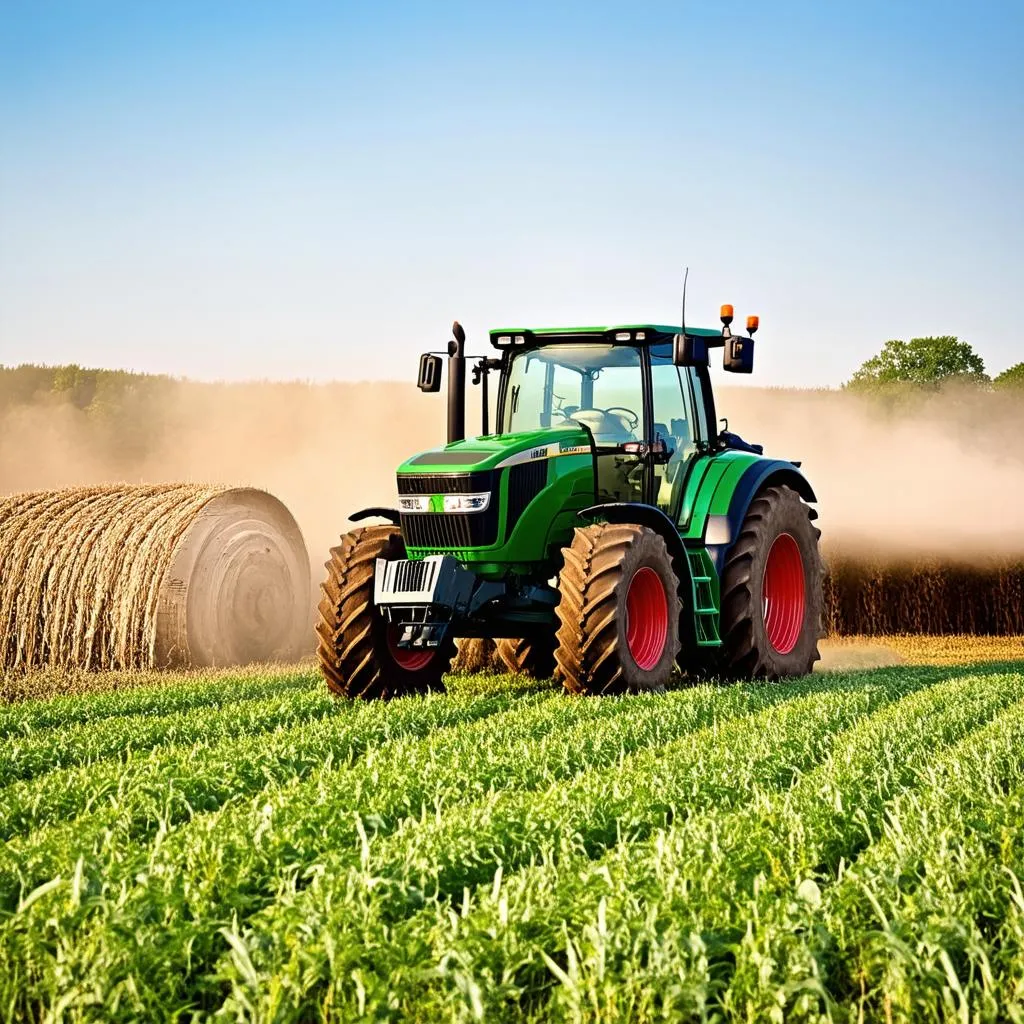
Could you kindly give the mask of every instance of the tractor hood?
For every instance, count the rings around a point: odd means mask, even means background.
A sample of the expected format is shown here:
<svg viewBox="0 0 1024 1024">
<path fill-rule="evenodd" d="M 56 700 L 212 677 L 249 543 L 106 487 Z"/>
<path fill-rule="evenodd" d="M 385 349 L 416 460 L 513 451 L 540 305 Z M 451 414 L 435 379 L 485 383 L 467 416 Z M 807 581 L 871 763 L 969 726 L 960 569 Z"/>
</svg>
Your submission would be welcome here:
<svg viewBox="0 0 1024 1024">
<path fill-rule="evenodd" d="M 594 479 L 592 450 L 586 431 L 574 425 L 552 429 L 469 438 L 413 456 L 398 468 L 397 479 L 401 531 L 410 558 L 450 552 L 480 575 L 499 579 L 510 573 L 546 572 L 552 553 L 573 530 L 577 511 L 594 502 Z"/>
<path fill-rule="evenodd" d="M 586 454 L 590 452 L 590 444 L 586 432 L 576 427 L 568 427 L 469 438 L 415 455 L 398 467 L 398 474 L 448 474 L 478 472 L 568 455 Z"/>
</svg>

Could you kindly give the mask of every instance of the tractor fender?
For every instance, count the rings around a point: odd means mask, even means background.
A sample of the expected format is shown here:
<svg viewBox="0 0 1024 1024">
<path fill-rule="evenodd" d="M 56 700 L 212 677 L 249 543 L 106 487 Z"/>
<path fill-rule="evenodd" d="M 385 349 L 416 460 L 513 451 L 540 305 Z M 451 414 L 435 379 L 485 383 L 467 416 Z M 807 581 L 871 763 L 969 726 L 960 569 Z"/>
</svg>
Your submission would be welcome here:
<svg viewBox="0 0 1024 1024">
<path fill-rule="evenodd" d="M 382 518 L 387 520 L 396 525 L 400 525 L 400 514 L 398 510 L 394 509 L 379 507 L 370 507 L 355 512 L 349 515 L 349 521 L 356 522 L 369 518 Z"/>
<path fill-rule="evenodd" d="M 693 601 L 689 592 L 692 583 L 689 562 L 683 542 L 677 529 L 667 515 L 657 507 L 641 503 L 616 503 L 595 504 L 576 513 L 583 520 L 595 521 L 602 520 L 611 523 L 631 523 L 647 527 L 658 533 L 664 538 L 680 583 L 681 596 L 685 598 L 684 608 Z"/>
<path fill-rule="evenodd" d="M 739 479 L 730 497 L 728 514 L 724 516 L 709 516 L 705 525 L 704 541 L 715 562 L 717 568 L 721 571 L 726 553 L 738 537 L 750 506 L 760 492 L 771 486 L 788 486 L 799 494 L 806 502 L 816 502 L 817 498 L 810 484 L 794 463 L 781 460 L 757 460 L 751 464 Z M 817 512 L 812 509 L 810 515 L 812 519 L 817 518 Z"/>
</svg>

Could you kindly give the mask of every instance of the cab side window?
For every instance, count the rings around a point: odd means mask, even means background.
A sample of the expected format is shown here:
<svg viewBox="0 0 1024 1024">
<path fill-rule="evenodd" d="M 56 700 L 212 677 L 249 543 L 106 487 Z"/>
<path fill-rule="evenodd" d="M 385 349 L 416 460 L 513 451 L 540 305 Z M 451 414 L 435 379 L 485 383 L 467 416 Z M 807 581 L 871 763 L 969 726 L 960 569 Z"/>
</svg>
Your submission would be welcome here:
<svg viewBox="0 0 1024 1024">
<path fill-rule="evenodd" d="M 701 430 L 696 418 L 687 370 L 673 365 L 670 352 L 661 353 L 660 349 L 651 348 L 654 425 L 653 429 L 654 439 L 663 441 L 671 453 L 667 463 L 654 466 L 654 486 L 656 505 L 672 517 L 679 503 L 686 464 L 696 453 Z"/>
</svg>

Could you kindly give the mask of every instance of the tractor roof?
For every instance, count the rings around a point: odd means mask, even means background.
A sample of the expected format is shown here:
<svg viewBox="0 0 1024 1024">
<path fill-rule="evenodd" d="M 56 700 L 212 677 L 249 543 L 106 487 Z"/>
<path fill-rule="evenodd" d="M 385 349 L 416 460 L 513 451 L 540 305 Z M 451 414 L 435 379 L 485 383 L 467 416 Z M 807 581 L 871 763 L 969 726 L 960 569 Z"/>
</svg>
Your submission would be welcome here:
<svg viewBox="0 0 1024 1024">
<path fill-rule="evenodd" d="M 534 347 L 538 345 L 570 340 L 574 342 L 587 341 L 616 344 L 643 345 L 661 344 L 671 342 L 674 336 L 680 333 L 680 328 L 675 326 L 648 324 L 628 324 L 615 326 L 603 326 L 494 329 L 490 331 L 491 344 L 500 349 L 512 347 Z M 721 329 L 711 329 L 687 327 L 685 333 L 689 336 L 721 338 Z"/>
</svg>

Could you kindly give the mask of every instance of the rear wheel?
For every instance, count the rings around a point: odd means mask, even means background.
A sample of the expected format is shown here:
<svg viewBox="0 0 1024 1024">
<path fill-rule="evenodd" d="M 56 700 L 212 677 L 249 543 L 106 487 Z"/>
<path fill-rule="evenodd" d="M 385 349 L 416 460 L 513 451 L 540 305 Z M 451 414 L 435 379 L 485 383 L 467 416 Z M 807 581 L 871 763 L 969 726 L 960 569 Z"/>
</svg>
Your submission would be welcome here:
<svg viewBox="0 0 1024 1024">
<path fill-rule="evenodd" d="M 729 551 L 722 577 L 722 637 L 721 666 L 729 676 L 775 678 L 808 674 L 820 656 L 816 645 L 820 637 L 823 603 L 823 568 L 818 548 L 819 531 L 812 525 L 809 508 L 792 489 L 784 486 L 767 488 L 751 504 L 736 542 Z"/>
<path fill-rule="evenodd" d="M 499 638 L 496 642 L 496 652 L 499 666 L 509 673 L 526 675 L 536 679 L 551 679 L 555 670 L 555 636 L 535 636 L 528 638 Z"/>
<path fill-rule="evenodd" d="M 404 649 L 398 646 L 398 627 L 390 626 L 373 603 L 375 564 L 377 559 L 397 560 L 405 557 L 405 549 L 399 529 L 394 526 L 373 526 L 355 530 L 342 536 L 340 545 L 332 549 L 318 609 L 318 655 L 322 671 L 330 689 L 339 695 L 355 698 L 382 698 L 443 688 L 441 680 L 451 661 L 453 646 L 450 640 L 433 650 Z"/>
<path fill-rule="evenodd" d="M 485 638 L 458 638 L 455 642 L 456 652 L 449 671 L 465 674 L 473 674 L 496 669 L 495 658 L 495 641 Z"/>
<path fill-rule="evenodd" d="M 576 530 L 570 547 L 563 549 L 564 564 L 559 583 L 561 598 L 557 610 L 556 676 L 571 693 L 600 694 L 661 690 L 668 680 L 680 645 L 678 582 L 664 538 L 651 529 L 633 524 L 599 524 Z"/>
</svg>

